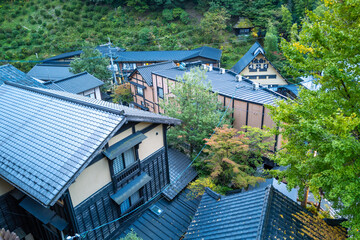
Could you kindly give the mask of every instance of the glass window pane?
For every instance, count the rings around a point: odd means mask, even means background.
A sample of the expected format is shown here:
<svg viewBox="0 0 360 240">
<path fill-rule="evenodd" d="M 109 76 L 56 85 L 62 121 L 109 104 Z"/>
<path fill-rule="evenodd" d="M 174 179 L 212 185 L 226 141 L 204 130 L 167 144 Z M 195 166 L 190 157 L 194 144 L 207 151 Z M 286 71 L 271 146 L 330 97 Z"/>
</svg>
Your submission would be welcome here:
<svg viewBox="0 0 360 240">
<path fill-rule="evenodd" d="M 131 195 L 130 199 L 131 197 L 131 202 L 133 206 L 140 198 L 140 194 L 138 190 L 137 192 L 136 192 L 132 195 Z"/>
<path fill-rule="evenodd" d="M 122 155 L 119 156 L 115 159 L 113 161 L 113 166 L 114 174 L 116 174 L 122 171 L 124 168 L 122 157 Z"/>
<path fill-rule="evenodd" d="M 128 198 L 127 201 L 126 199 L 123 203 L 122 202 L 120 206 L 121 210 L 121 213 L 124 213 L 128 208 L 129 210 L 130 205 L 130 202 Z"/>
<path fill-rule="evenodd" d="M 132 148 L 130 149 L 125 152 L 124 153 L 125 163 L 125 167 L 127 167 L 131 165 L 131 164 L 135 162 L 135 158 L 134 149 Z"/>
</svg>

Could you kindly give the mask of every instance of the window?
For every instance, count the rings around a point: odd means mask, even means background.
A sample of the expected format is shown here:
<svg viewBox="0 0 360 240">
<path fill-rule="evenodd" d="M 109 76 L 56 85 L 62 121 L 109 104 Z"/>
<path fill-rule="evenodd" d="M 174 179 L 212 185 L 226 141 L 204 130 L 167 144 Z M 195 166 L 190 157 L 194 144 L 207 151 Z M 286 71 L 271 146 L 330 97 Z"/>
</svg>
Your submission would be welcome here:
<svg viewBox="0 0 360 240">
<path fill-rule="evenodd" d="M 276 79 L 276 75 L 268 75 L 268 78 L 271 79 Z"/>
<path fill-rule="evenodd" d="M 261 60 L 260 58 L 259 63 L 264 63 L 265 62 L 262 58 Z"/>
<path fill-rule="evenodd" d="M 264 64 L 263 67 L 263 68 L 267 69 L 268 68 L 268 64 Z"/>
<path fill-rule="evenodd" d="M 164 93 L 163 88 L 158 87 L 157 92 L 158 90 L 158 97 L 163 99 L 164 97 Z"/>
<path fill-rule="evenodd" d="M 131 148 L 120 155 L 114 159 L 113 163 L 113 167 L 114 175 L 118 174 L 119 173 L 124 169 L 128 167 L 133 164 L 136 160 L 135 157 L 134 150 L 135 149 Z"/>
<path fill-rule="evenodd" d="M 137 89 L 137 94 L 143 96 L 144 95 L 143 90 L 144 89 L 138 86 Z"/>
<path fill-rule="evenodd" d="M 259 69 L 261 68 L 261 64 L 256 64 L 256 68 Z"/>
<path fill-rule="evenodd" d="M 261 75 L 260 74 L 259 79 L 266 79 L 267 76 L 265 75 Z"/>
<path fill-rule="evenodd" d="M 121 212 L 122 214 L 126 212 L 130 207 L 134 205 L 139 201 L 140 197 L 140 190 L 136 192 L 132 195 L 126 200 L 122 203 L 120 205 Z"/>
<path fill-rule="evenodd" d="M 95 93 L 94 92 L 86 95 L 85 94 L 86 97 L 95 98 Z"/>
<path fill-rule="evenodd" d="M 136 68 L 136 64 L 134 63 L 123 63 L 123 70 L 132 70 Z"/>
</svg>

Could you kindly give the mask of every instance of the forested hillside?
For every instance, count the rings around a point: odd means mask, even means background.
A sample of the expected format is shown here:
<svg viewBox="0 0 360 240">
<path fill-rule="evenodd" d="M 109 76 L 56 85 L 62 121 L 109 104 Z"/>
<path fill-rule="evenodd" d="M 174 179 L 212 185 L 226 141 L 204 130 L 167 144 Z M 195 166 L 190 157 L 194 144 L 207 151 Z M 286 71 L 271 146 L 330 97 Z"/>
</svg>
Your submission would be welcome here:
<svg viewBox="0 0 360 240">
<path fill-rule="evenodd" d="M 306 8 L 312 9 L 316 7 L 316 0 L 261 0 L 249 1 L 229 0 L 199 1 L 173 0 L 137 0 L 117 1 L 113 0 L 95 1 L 83 1 L 79 0 L 65 1 L 32 0 L 28 1 L 2 1 L 0 8 L 0 60 L 40 60 L 60 53 L 78 50 L 84 45 L 93 44 L 100 44 L 108 42 L 108 37 L 117 46 L 130 50 L 167 50 L 190 49 L 205 45 L 223 49 L 222 67 L 230 68 L 246 52 L 253 42 L 258 41 L 263 45 L 267 28 L 271 28 L 272 36 L 268 41 L 279 42 L 279 36 L 288 37 L 290 29 L 293 23 L 299 23 L 304 16 Z M 250 36 L 240 39 L 235 36 L 232 27 L 237 21 L 239 16 L 248 17 L 256 27 Z M 34 64 L 24 63 L 12 63 L 26 72 Z M 274 45 L 270 51 L 276 52 L 274 61 L 281 59 L 281 54 Z"/>
</svg>

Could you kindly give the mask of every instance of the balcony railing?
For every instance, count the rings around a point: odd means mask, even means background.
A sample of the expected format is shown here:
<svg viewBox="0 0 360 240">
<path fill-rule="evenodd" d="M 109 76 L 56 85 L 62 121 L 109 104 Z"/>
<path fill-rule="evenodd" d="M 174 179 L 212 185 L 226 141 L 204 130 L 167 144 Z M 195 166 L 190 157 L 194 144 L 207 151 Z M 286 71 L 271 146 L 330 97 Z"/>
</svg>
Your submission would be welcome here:
<svg viewBox="0 0 360 240">
<path fill-rule="evenodd" d="M 115 174 L 115 179 L 117 188 L 120 187 L 130 179 L 139 174 L 140 171 L 138 162 L 136 162 L 130 166 L 126 168 L 116 175 Z"/>
</svg>

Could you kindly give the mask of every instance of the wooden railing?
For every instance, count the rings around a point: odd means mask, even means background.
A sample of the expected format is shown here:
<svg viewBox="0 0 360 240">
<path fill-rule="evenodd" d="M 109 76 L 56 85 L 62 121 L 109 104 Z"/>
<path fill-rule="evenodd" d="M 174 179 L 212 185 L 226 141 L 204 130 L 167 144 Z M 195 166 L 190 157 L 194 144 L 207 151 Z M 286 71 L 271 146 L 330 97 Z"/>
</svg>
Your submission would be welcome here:
<svg viewBox="0 0 360 240">
<path fill-rule="evenodd" d="M 139 174 L 140 171 L 138 162 L 135 162 L 134 164 L 126 168 L 116 175 L 115 178 L 116 183 L 117 187 L 120 187 L 130 179 L 135 176 Z"/>
</svg>

